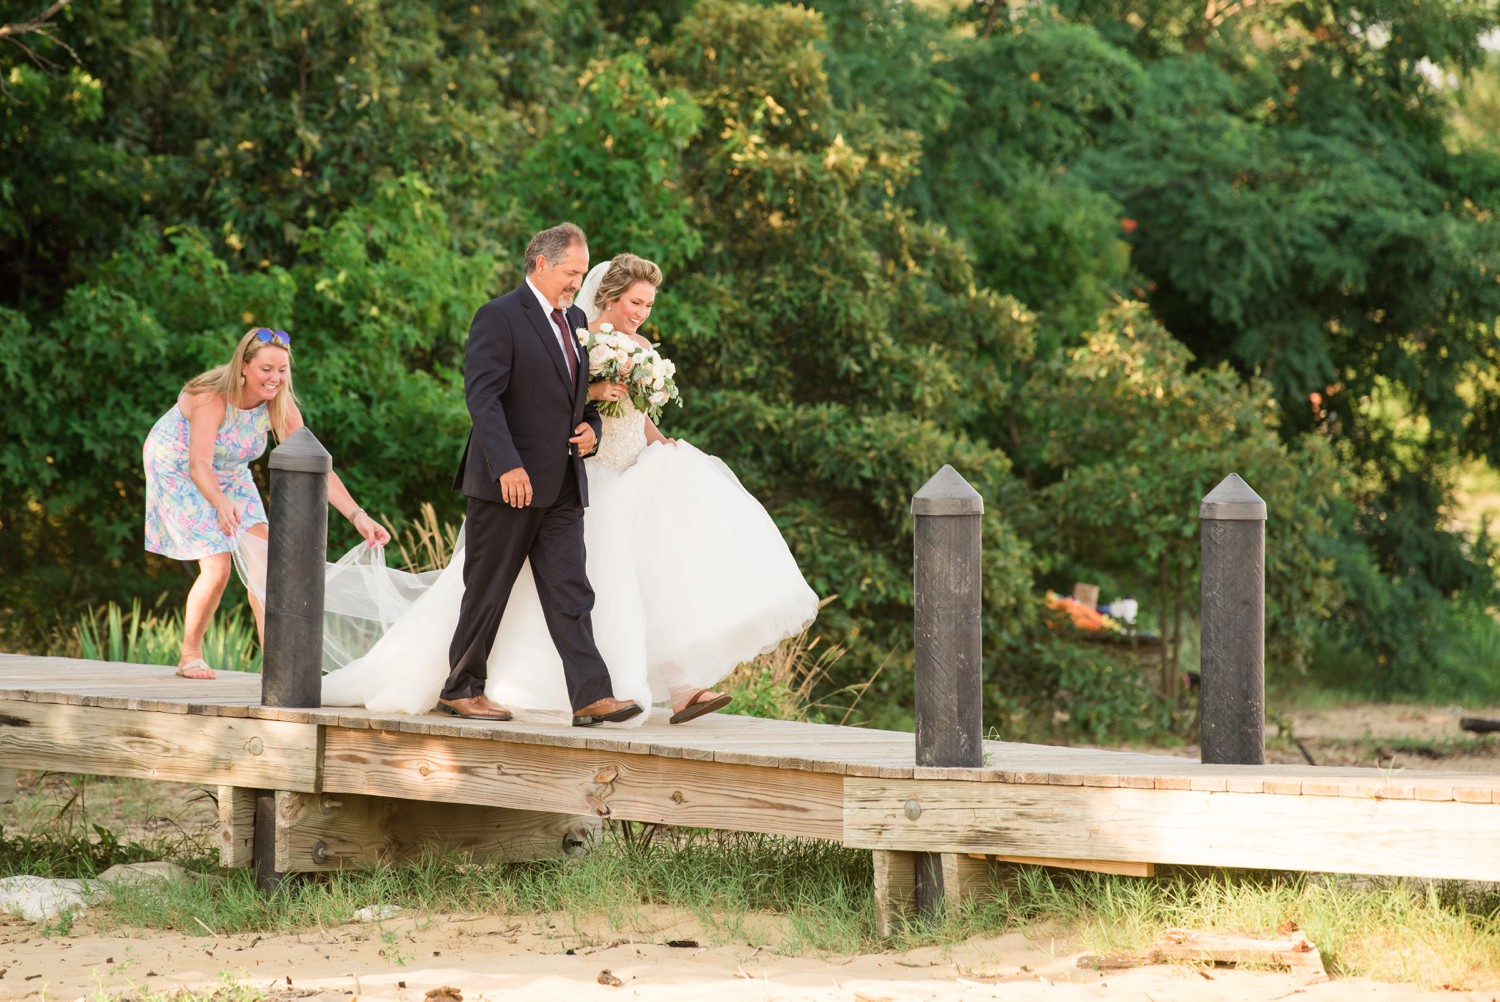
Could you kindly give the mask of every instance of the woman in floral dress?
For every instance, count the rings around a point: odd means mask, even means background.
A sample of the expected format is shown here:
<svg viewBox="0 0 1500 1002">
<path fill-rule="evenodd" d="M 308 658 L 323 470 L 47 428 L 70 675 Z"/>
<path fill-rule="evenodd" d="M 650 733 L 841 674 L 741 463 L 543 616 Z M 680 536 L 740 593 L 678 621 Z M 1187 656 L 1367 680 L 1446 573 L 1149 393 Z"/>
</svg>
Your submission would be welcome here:
<svg viewBox="0 0 1500 1002">
<path fill-rule="evenodd" d="M 232 572 L 232 556 L 241 533 L 267 539 L 266 512 L 248 465 L 264 452 L 271 432 L 281 441 L 304 425 L 292 389 L 290 336 L 284 331 L 255 327 L 240 339 L 231 360 L 186 382 L 175 404 L 156 422 L 144 442 L 143 455 L 146 480 L 145 549 L 173 559 L 198 561 L 199 575 L 187 595 L 183 643 L 176 674 L 185 678 L 210 679 L 215 672 L 202 658 L 202 641 Z M 328 501 L 351 521 L 368 543 L 382 545 L 390 540 L 390 533 L 356 504 L 336 473 L 329 472 Z M 264 621 L 262 605 L 252 592 L 251 601 L 258 632 L 263 642 Z"/>
</svg>

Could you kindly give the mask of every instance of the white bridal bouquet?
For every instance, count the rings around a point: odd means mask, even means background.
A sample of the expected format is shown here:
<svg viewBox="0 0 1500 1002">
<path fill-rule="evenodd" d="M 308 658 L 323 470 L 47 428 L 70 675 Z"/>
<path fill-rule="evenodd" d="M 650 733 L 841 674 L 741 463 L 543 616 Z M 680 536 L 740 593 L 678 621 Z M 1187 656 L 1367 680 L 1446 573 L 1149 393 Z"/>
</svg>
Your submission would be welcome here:
<svg viewBox="0 0 1500 1002">
<path fill-rule="evenodd" d="M 663 407 L 674 402 L 681 407 L 681 399 L 674 379 L 676 366 L 651 347 L 641 345 L 629 335 L 616 329 L 611 324 L 603 323 L 596 332 L 581 328 L 577 333 L 588 357 L 590 382 L 606 381 L 623 383 L 635 408 L 645 413 L 654 421 L 658 419 Z M 600 401 L 597 406 L 601 414 L 612 417 L 622 416 L 625 411 L 624 401 Z"/>
</svg>

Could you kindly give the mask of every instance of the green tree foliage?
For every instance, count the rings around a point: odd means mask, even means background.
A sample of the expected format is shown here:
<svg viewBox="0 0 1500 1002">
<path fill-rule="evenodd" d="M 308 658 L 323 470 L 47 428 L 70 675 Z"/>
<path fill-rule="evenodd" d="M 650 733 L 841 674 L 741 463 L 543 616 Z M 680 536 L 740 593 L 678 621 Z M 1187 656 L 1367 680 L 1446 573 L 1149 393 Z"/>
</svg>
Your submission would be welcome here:
<svg viewBox="0 0 1500 1002">
<path fill-rule="evenodd" d="M 1143 75 L 1137 61 L 1101 39 L 1093 29 L 1039 18 L 1022 31 L 1003 31 L 968 37 L 914 5 L 852 2 L 819 4 L 839 30 L 831 42 L 838 70 L 833 80 L 845 98 L 890 127 L 908 131 L 922 141 L 922 166 L 903 196 L 923 217 L 940 220 L 963 239 L 978 276 L 984 285 L 1014 296 L 1039 313 L 1044 350 L 1090 326 L 1115 291 L 1128 287 L 1130 270 L 1119 205 L 1109 194 L 1090 187 L 1068 169 L 1075 159 L 1094 145 L 1100 125 L 1126 110 Z"/>
<path fill-rule="evenodd" d="M 1349 633 L 1401 671 L 1416 671 L 1434 660 L 1434 634 L 1414 628 L 1423 608 L 1449 595 L 1490 595 L 1493 570 L 1446 528 L 1450 469 L 1464 455 L 1495 456 L 1500 444 L 1484 417 L 1494 413 L 1495 317 L 1500 310 L 1500 229 L 1482 205 L 1494 199 L 1495 160 L 1487 151 L 1451 154 L 1444 141 L 1449 105 L 1420 71 L 1421 58 L 1460 71 L 1475 63 L 1478 34 L 1495 24 L 1494 5 L 1287 4 L 1223 23 L 1176 53 L 1147 61 L 1148 82 L 1128 116 L 1101 132 L 1102 144 L 1080 163 L 1080 171 L 1119 199 L 1139 225 L 1134 235 L 1134 263 L 1154 284 L 1149 301 L 1171 330 L 1207 365 L 1225 361 L 1271 381 L 1287 435 L 1318 429 L 1357 475 L 1353 526 L 1379 573 L 1352 576 Z M 1393 605 L 1404 610 L 1377 626 L 1375 610 Z"/>
<path fill-rule="evenodd" d="M 659 263 L 668 272 L 678 271 L 698 249 L 702 240 L 691 222 L 692 208 L 681 186 L 681 153 L 701 127 L 702 112 L 683 89 L 660 90 L 640 52 L 630 51 L 612 58 L 591 60 L 578 77 L 575 99 L 551 116 L 551 128 L 528 148 L 516 172 L 497 173 L 490 179 L 496 201 L 521 200 L 536 192 L 549 192 L 549 198 L 517 206 L 529 232 L 545 228 L 561 216 L 587 222 L 591 245 L 596 248 L 628 248 Z"/>
<path fill-rule="evenodd" d="M 897 203 L 893 193 L 907 182 L 917 159 L 913 143 L 898 136 L 861 134 L 832 101 L 821 52 L 822 22 L 806 10 L 708 1 L 681 20 L 663 69 L 689 89 L 707 119 L 685 159 L 689 197 L 706 210 L 696 219 L 704 244 L 690 276 L 670 287 L 673 327 L 662 326 L 695 397 L 683 416 L 686 436 L 729 461 L 758 495 L 771 500 L 815 590 L 837 598 L 822 619 L 851 649 L 863 672 L 897 654 L 880 688 L 899 697 L 909 691 L 911 494 L 944 463 L 952 463 L 988 493 L 1009 481 L 1009 463 L 1000 451 L 963 433 L 964 418 L 975 410 L 969 390 L 996 366 L 978 348 L 1006 357 L 1026 352 L 1031 335 L 1026 316 L 1012 301 L 976 292 L 960 247 Z M 997 511 L 985 522 L 987 628 L 998 643 L 1017 639 L 1016 611 L 1027 591 L 1030 557 Z"/>
<path fill-rule="evenodd" d="M 1456 129 L 1463 142 L 1489 145 L 1491 149 L 1500 148 L 1500 54 L 1490 52 L 1483 65 L 1474 69 L 1457 95 L 1460 107 L 1455 120 Z"/>
<path fill-rule="evenodd" d="M 36 565 L 69 581 L 66 594 L 83 602 L 140 588 L 141 440 L 188 376 L 224 361 L 236 333 L 253 324 L 274 324 L 292 330 L 304 416 L 366 507 L 398 515 L 443 492 L 466 427 L 459 368 L 472 303 L 482 302 L 494 274 L 490 263 L 454 249 L 443 209 L 421 182 L 412 180 L 385 186 L 368 205 L 348 210 L 327 231 L 314 227 L 303 238 L 304 260 L 293 268 L 239 270 L 214 253 L 212 239 L 193 227 L 161 234 L 147 223 L 100 269 L 98 278 L 70 289 L 60 313 L 44 327 L 0 340 L 0 364 L 9 390 L 0 455 L 0 504 L 13 515 L 7 528 L 29 543 L 4 549 L 4 574 L 22 581 Z M 53 601 L 44 590 L 17 588 L 11 602 Z M 335 542 L 348 542 L 348 529 L 335 525 Z"/>
<path fill-rule="evenodd" d="M 74 255 L 107 255 L 119 232 L 121 215 L 128 213 L 136 196 L 130 182 L 121 176 L 124 157 L 115 149 L 85 137 L 104 114 L 103 82 L 80 67 L 74 65 L 59 75 L 30 64 L 9 65 L 0 100 L 0 162 L 6 166 L 0 177 L 0 285 L 7 303 L 25 303 L 51 290 L 60 290 L 78 278 L 70 266 Z"/>
<path fill-rule="evenodd" d="M 29 90 L 13 95 L 6 114 L 17 119 L 36 169 L 27 175 L 40 191 L 50 186 L 61 210 L 89 214 L 119 230 L 138 212 L 179 224 L 194 223 L 223 241 L 215 250 L 241 267 L 291 264 L 307 227 L 330 225 L 341 210 L 365 200 L 383 183 L 416 172 L 441 193 L 447 209 L 487 235 L 508 233 L 483 185 L 531 145 L 557 94 L 572 87 L 570 55 L 599 41 L 588 4 L 367 2 L 311 4 L 295 0 L 233 0 L 208 7 L 179 0 L 105 0 L 66 8 L 59 30 L 102 95 L 75 97 L 59 84 L 60 96 L 34 101 Z M 31 294 L 53 299 L 69 277 L 62 247 L 46 271 L 32 273 Z M 67 231 L 42 203 L 27 205 L 41 231 Z M 79 110 L 57 122 L 49 103 L 79 102 Z M 55 62 L 71 58 L 59 45 L 37 44 Z M 64 146 L 31 140 L 67 128 Z M 20 240 L 0 248 L 0 262 L 26 247 Z M 90 170 L 112 156 L 105 178 Z"/>
<path fill-rule="evenodd" d="M 1184 615 L 1195 607 L 1200 547 L 1195 519 L 1183 517 L 1231 470 L 1274 499 L 1267 525 L 1267 620 L 1277 625 L 1267 638 L 1271 672 L 1291 673 L 1307 667 L 1314 630 L 1339 604 L 1339 586 L 1332 574 L 1337 553 L 1334 520 L 1346 507 L 1352 479 L 1340 469 L 1325 438 L 1308 432 L 1289 449 L 1280 440 L 1269 386 L 1259 380 L 1246 387 L 1228 367 L 1190 369 L 1190 355 L 1141 304 L 1133 302 L 1104 315 L 1082 345 L 1035 368 L 1025 389 L 1027 423 L 1022 432 L 1043 444 L 1042 459 L 1060 474 L 1038 492 L 1039 508 L 1024 534 L 1073 576 L 1101 575 L 1118 587 L 1151 595 L 1169 652 L 1180 650 Z"/>
<path fill-rule="evenodd" d="M 1406 672 L 1434 663 L 1434 634 L 1417 628 L 1423 608 L 1463 594 L 1484 605 L 1492 596 L 1493 568 L 1448 526 L 1449 470 L 1465 456 L 1495 458 L 1500 439 L 1495 318 L 1500 309 L 1500 231 L 1493 215 L 1500 176 L 1493 148 L 1448 142 L 1451 100 L 1433 80 L 1482 65 L 1480 38 L 1500 21 L 1494 3 L 1312 2 L 1233 4 L 1059 0 L 1005 12 L 1002 5 L 975 3 L 965 15 L 974 37 L 952 43 L 943 73 L 966 100 L 926 136 L 926 176 L 961 181 L 931 190 L 936 214 L 973 244 L 981 281 L 1016 292 L 1043 312 L 1056 308 L 1017 269 L 1033 258 L 1094 288 L 1137 292 L 1205 368 L 1228 362 L 1244 379 L 1267 379 L 1279 406 L 1278 426 L 1288 445 L 1310 431 L 1323 435 L 1355 478 L 1340 531 L 1344 546 L 1363 547 L 1373 571 L 1349 576 L 1350 615 L 1339 622 L 1349 639 Z M 1018 242 L 1004 234 L 1048 219 L 1048 209 L 1014 211 L 1047 200 L 1017 187 L 1017 177 L 1072 187 L 1068 218 L 1093 223 Z M 1106 267 L 1102 241 L 1112 232 L 1129 238 L 1131 273 Z M 1021 224 L 973 212 L 972 189 L 1001 200 Z M 1009 451 L 1028 480 L 1052 475 L 1017 441 Z M 1075 247 L 1099 269 L 1052 267 Z M 1087 327 L 1064 313 L 1063 343 Z M 1075 305 L 1084 288 L 1077 284 L 1062 299 Z"/>
</svg>

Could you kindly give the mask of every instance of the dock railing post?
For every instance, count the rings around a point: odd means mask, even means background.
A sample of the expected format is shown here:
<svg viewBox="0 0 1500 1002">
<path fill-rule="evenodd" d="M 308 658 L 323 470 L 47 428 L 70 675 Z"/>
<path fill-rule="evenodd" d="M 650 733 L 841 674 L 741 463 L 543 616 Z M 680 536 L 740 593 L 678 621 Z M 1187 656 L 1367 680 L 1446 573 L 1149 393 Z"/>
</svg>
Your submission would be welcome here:
<svg viewBox="0 0 1500 1002">
<path fill-rule="evenodd" d="M 1201 715 L 1200 760 L 1212 764 L 1264 764 L 1264 696 L 1265 502 L 1236 474 L 1230 473 L 1200 504 L 1201 546 L 1201 652 L 1200 671 Z"/>
<path fill-rule="evenodd" d="M 269 547 L 265 605 L 265 645 L 263 655 L 262 704 L 267 706 L 315 708 L 321 706 L 322 641 L 327 540 L 327 475 L 332 469 L 331 456 L 304 426 L 272 451 L 269 464 L 271 470 Z"/>
<path fill-rule="evenodd" d="M 331 456 L 305 426 L 274 448 L 270 457 L 270 516 L 261 702 L 263 706 L 315 708 L 321 706 L 322 643 L 327 545 L 327 476 L 332 468 Z M 276 792 L 257 790 L 252 856 L 259 889 L 274 892 L 284 877 L 275 867 Z"/>
<path fill-rule="evenodd" d="M 914 549 L 915 748 L 917 766 L 977 767 L 983 764 L 982 725 L 982 553 L 981 520 L 984 501 L 977 491 L 949 465 L 945 465 L 913 496 Z M 940 854 L 918 852 L 915 856 L 915 893 L 918 916 L 930 920 L 941 916 L 945 892 Z"/>
</svg>

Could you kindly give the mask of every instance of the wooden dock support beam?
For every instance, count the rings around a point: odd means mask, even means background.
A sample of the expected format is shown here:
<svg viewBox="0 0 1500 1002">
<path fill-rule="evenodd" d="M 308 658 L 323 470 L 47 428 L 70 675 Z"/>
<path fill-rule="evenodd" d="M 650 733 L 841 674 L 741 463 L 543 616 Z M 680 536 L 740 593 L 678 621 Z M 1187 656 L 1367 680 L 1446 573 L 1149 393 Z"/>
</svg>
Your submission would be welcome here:
<svg viewBox="0 0 1500 1002">
<path fill-rule="evenodd" d="M 218 834 L 221 867 L 230 869 L 250 866 L 253 862 L 256 802 L 256 790 L 231 786 L 219 786 L 217 795 L 218 815 Z"/>
<path fill-rule="evenodd" d="M 528 860 L 586 855 L 597 842 L 602 825 L 599 818 L 465 804 L 435 803 L 355 794 L 297 793 L 281 791 L 273 795 L 270 868 L 277 874 L 371 868 L 416 859 L 429 852 L 463 854 L 476 861 Z M 219 790 L 221 866 L 238 867 L 252 865 L 254 836 L 257 826 L 257 791 L 224 787 Z"/>
<path fill-rule="evenodd" d="M 893 935 L 907 922 L 923 913 L 918 894 L 919 866 L 927 859 L 937 868 L 943 908 L 952 907 L 988 889 L 991 881 L 990 864 L 986 859 L 967 854 L 872 850 L 878 933 L 883 937 Z"/>
<path fill-rule="evenodd" d="M 254 797 L 252 856 L 256 886 L 262 893 L 271 894 L 279 890 L 286 876 L 285 872 L 275 867 L 276 843 L 276 792 L 267 790 L 255 790 Z"/>
</svg>

